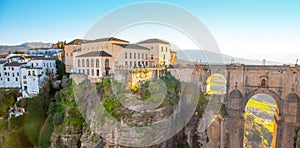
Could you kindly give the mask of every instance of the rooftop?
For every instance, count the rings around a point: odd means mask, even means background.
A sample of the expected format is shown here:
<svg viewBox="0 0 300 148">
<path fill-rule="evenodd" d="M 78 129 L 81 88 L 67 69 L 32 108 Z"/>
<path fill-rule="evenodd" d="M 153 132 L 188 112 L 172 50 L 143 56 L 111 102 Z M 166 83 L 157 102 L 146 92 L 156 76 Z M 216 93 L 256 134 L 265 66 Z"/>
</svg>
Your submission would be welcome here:
<svg viewBox="0 0 300 148">
<path fill-rule="evenodd" d="M 114 41 L 120 42 L 129 43 L 129 41 L 124 40 L 113 37 L 107 37 L 109 38 L 105 38 L 97 39 L 85 42 L 85 43 L 98 42 Z"/>
<path fill-rule="evenodd" d="M 0 61 L 0 64 L 2 64 L 6 63 L 6 61 Z"/>
<path fill-rule="evenodd" d="M 93 52 L 89 52 L 75 57 L 99 57 L 97 56 L 106 57 L 112 57 L 110 54 L 104 51 L 91 51 Z"/>
<path fill-rule="evenodd" d="M 159 39 L 155 38 L 153 39 L 149 39 L 136 43 L 138 44 L 142 44 L 155 43 L 167 44 L 171 44 L 169 42 Z"/>
<path fill-rule="evenodd" d="M 18 67 L 22 65 L 27 64 L 25 63 L 11 62 L 12 63 L 7 63 L 3 66 L 7 66 Z"/>
<path fill-rule="evenodd" d="M 27 56 L 24 58 L 28 58 L 32 60 L 55 60 L 55 58 L 54 57 L 50 57 L 38 56 Z"/>
<path fill-rule="evenodd" d="M 124 48 L 129 49 L 140 49 L 149 50 L 151 49 L 135 44 L 116 44 L 114 45 L 118 45 Z"/>
<path fill-rule="evenodd" d="M 69 45 L 79 45 L 84 42 L 88 42 L 89 40 L 78 39 L 74 39 L 74 40 L 66 44 Z"/>
</svg>

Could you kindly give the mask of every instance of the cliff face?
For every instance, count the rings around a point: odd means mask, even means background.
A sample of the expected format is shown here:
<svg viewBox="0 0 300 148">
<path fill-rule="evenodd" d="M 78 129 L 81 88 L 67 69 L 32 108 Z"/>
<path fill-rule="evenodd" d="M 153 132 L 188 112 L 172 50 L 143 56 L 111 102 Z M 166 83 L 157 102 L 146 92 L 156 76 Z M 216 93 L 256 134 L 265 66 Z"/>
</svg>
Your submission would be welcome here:
<svg viewBox="0 0 300 148">
<path fill-rule="evenodd" d="M 51 147 L 55 148 L 56 147 L 68 147 L 72 148 L 79 147 L 81 146 L 80 141 L 81 134 L 74 130 L 74 127 L 70 126 L 63 126 L 59 131 L 58 129 L 53 132 L 51 138 Z"/>
</svg>

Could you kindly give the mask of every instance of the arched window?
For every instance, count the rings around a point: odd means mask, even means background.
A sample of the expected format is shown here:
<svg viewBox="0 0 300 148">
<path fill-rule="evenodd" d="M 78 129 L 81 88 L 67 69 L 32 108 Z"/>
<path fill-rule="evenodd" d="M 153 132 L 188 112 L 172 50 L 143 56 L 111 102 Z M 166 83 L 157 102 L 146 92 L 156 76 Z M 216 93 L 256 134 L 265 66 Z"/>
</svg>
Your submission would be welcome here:
<svg viewBox="0 0 300 148">
<path fill-rule="evenodd" d="M 107 58 L 105 61 L 105 68 L 109 67 L 109 60 Z"/>
<path fill-rule="evenodd" d="M 266 86 L 266 80 L 264 79 L 262 79 L 261 84 L 262 88 L 264 86 Z"/>
<path fill-rule="evenodd" d="M 85 67 L 85 62 L 83 58 L 82 61 L 82 67 Z"/>
<path fill-rule="evenodd" d="M 94 59 L 91 59 L 91 67 L 94 67 Z"/>
<path fill-rule="evenodd" d="M 89 67 L 89 59 L 87 59 L 86 62 L 86 67 Z"/>
<path fill-rule="evenodd" d="M 99 68 L 99 59 L 96 59 L 96 68 Z"/>
</svg>

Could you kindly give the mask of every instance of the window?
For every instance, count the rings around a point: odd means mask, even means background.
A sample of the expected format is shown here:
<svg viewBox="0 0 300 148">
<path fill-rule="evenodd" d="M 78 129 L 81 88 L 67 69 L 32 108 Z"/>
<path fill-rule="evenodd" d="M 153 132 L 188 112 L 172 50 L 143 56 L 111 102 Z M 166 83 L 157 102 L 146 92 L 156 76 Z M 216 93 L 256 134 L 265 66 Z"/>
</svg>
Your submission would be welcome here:
<svg viewBox="0 0 300 148">
<path fill-rule="evenodd" d="M 7 72 L 5 72 L 4 75 L 7 75 Z"/>
<path fill-rule="evenodd" d="M 18 81 L 18 77 L 16 77 L 16 81 Z"/>
<path fill-rule="evenodd" d="M 105 68 L 109 67 L 109 60 L 107 58 L 105 61 Z"/>
<path fill-rule="evenodd" d="M 28 71 L 28 75 L 30 76 L 31 75 L 31 71 Z"/>
<path fill-rule="evenodd" d="M 164 61 L 165 59 L 165 54 L 163 57 Z"/>
<path fill-rule="evenodd" d="M 134 61 L 134 67 L 136 67 L 136 61 Z"/>
<path fill-rule="evenodd" d="M 70 53 L 71 56 L 73 56 L 73 53 Z"/>
<path fill-rule="evenodd" d="M 83 58 L 82 61 L 82 67 L 85 67 L 85 62 Z"/>
<path fill-rule="evenodd" d="M 132 61 L 130 61 L 130 67 L 132 67 Z"/>
<path fill-rule="evenodd" d="M 167 53 L 168 49 L 168 48 L 166 47 L 165 49 Z"/>
<path fill-rule="evenodd" d="M 136 59 L 136 53 L 134 53 L 134 59 Z"/>
<path fill-rule="evenodd" d="M 17 72 L 17 76 L 19 76 L 19 72 Z"/>
<path fill-rule="evenodd" d="M 27 81 L 22 82 L 25 84 L 27 84 Z M 26 86 L 25 85 L 25 87 L 26 87 Z"/>
<path fill-rule="evenodd" d="M 130 58 L 129 56 L 130 60 L 132 57 L 132 53 L 130 53 Z"/>
<path fill-rule="evenodd" d="M 94 67 L 94 59 L 91 59 L 91 67 Z"/>
<path fill-rule="evenodd" d="M 91 70 L 91 75 L 94 76 L 94 69 Z"/>
<path fill-rule="evenodd" d="M 138 59 L 140 59 L 140 53 L 138 53 Z"/>
<path fill-rule="evenodd" d="M 26 76 L 24 74 L 23 79 L 26 79 Z"/>
<path fill-rule="evenodd" d="M 80 59 L 77 60 L 78 66 L 79 68 L 80 66 Z"/>
<path fill-rule="evenodd" d="M 89 69 L 87 69 L 87 75 L 91 74 L 89 73 Z"/>
<path fill-rule="evenodd" d="M 68 57 L 68 53 L 66 53 L 66 57 Z"/>
<path fill-rule="evenodd" d="M 33 76 L 35 76 L 35 71 L 32 71 Z"/>
<path fill-rule="evenodd" d="M 89 59 L 86 59 L 86 67 L 89 67 Z"/>
<path fill-rule="evenodd" d="M 147 54 L 145 54 L 146 59 L 148 59 Z"/>
<path fill-rule="evenodd" d="M 81 73 L 81 70 L 79 69 L 78 73 Z"/>
<path fill-rule="evenodd" d="M 83 74 L 85 74 L 85 70 L 83 68 Z"/>
<path fill-rule="evenodd" d="M 127 59 L 127 53 L 125 51 L 125 59 Z"/>
<path fill-rule="evenodd" d="M 10 73 L 6 73 L 8 74 L 9 77 L 10 75 Z"/>
<path fill-rule="evenodd" d="M 97 76 L 101 75 L 100 74 L 99 69 L 97 69 Z"/>
<path fill-rule="evenodd" d="M 153 49 L 153 47 L 150 48 Z"/>
<path fill-rule="evenodd" d="M 12 70 L 14 70 L 14 67 L 12 67 Z"/>
<path fill-rule="evenodd" d="M 10 80 L 10 78 L 7 78 L 8 83 Z"/>
<path fill-rule="evenodd" d="M 38 66 L 38 63 L 36 63 L 36 66 Z"/>
<path fill-rule="evenodd" d="M 99 68 L 99 59 L 96 59 L 96 67 Z"/>
<path fill-rule="evenodd" d="M 13 78 L 15 76 L 13 72 L 12 74 Z"/>
<path fill-rule="evenodd" d="M 161 52 L 163 52 L 163 47 L 161 47 Z"/>
<path fill-rule="evenodd" d="M 144 59 L 144 54 L 142 52 L 142 59 Z"/>
<path fill-rule="evenodd" d="M 266 80 L 264 79 L 262 79 L 261 84 L 262 88 L 264 86 L 266 86 Z"/>
<path fill-rule="evenodd" d="M 151 60 L 153 60 L 153 54 L 151 54 Z"/>
<path fill-rule="evenodd" d="M 128 64 L 127 60 L 126 62 L 125 60 L 125 66 L 129 65 Z"/>
</svg>

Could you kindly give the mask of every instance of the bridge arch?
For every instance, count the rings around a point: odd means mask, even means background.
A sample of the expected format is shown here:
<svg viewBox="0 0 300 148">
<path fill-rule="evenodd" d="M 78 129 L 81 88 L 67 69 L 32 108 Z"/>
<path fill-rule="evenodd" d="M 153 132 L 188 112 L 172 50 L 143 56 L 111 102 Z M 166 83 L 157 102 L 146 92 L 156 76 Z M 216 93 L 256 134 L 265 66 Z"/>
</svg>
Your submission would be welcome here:
<svg viewBox="0 0 300 148">
<path fill-rule="evenodd" d="M 281 143 L 276 143 L 280 137 L 280 134 L 277 134 L 281 132 L 282 125 L 280 121 L 282 119 L 283 113 L 283 101 L 279 95 L 273 91 L 267 88 L 265 88 L 261 87 L 261 88 L 256 89 L 246 94 L 243 101 L 243 104 L 242 109 L 244 114 L 248 101 L 254 96 L 260 94 L 266 94 L 273 98 L 274 99 L 276 103 L 276 114 L 274 117 L 275 121 L 274 124 L 273 138 L 272 143 L 272 147 L 278 147 L 276 146 Z M 243 125 L 245 124 L 245 120 L 243 120 Z M 243 131 L 245 130 L 243 126 Z M 244 144 L 244 140 L 243 138 L 243 142 Z"/>
<path fill-rule="evenodd" d="M 281 116 L 283 112 L 283 101 L 279 95 L 273 91 L 267 88 L 259 88 L 257 89 L 256 89 L 252 91 L 251 91 L 245 95 L 243 102 L 243 107 L 242 105 L 243 112 L 245 112 L 245 108 L 249 100 L 254 96 L 258 94 L 266 94 L 270 96 L 275 100 L 278 107 L 278 115 Z"/>
</svg>

